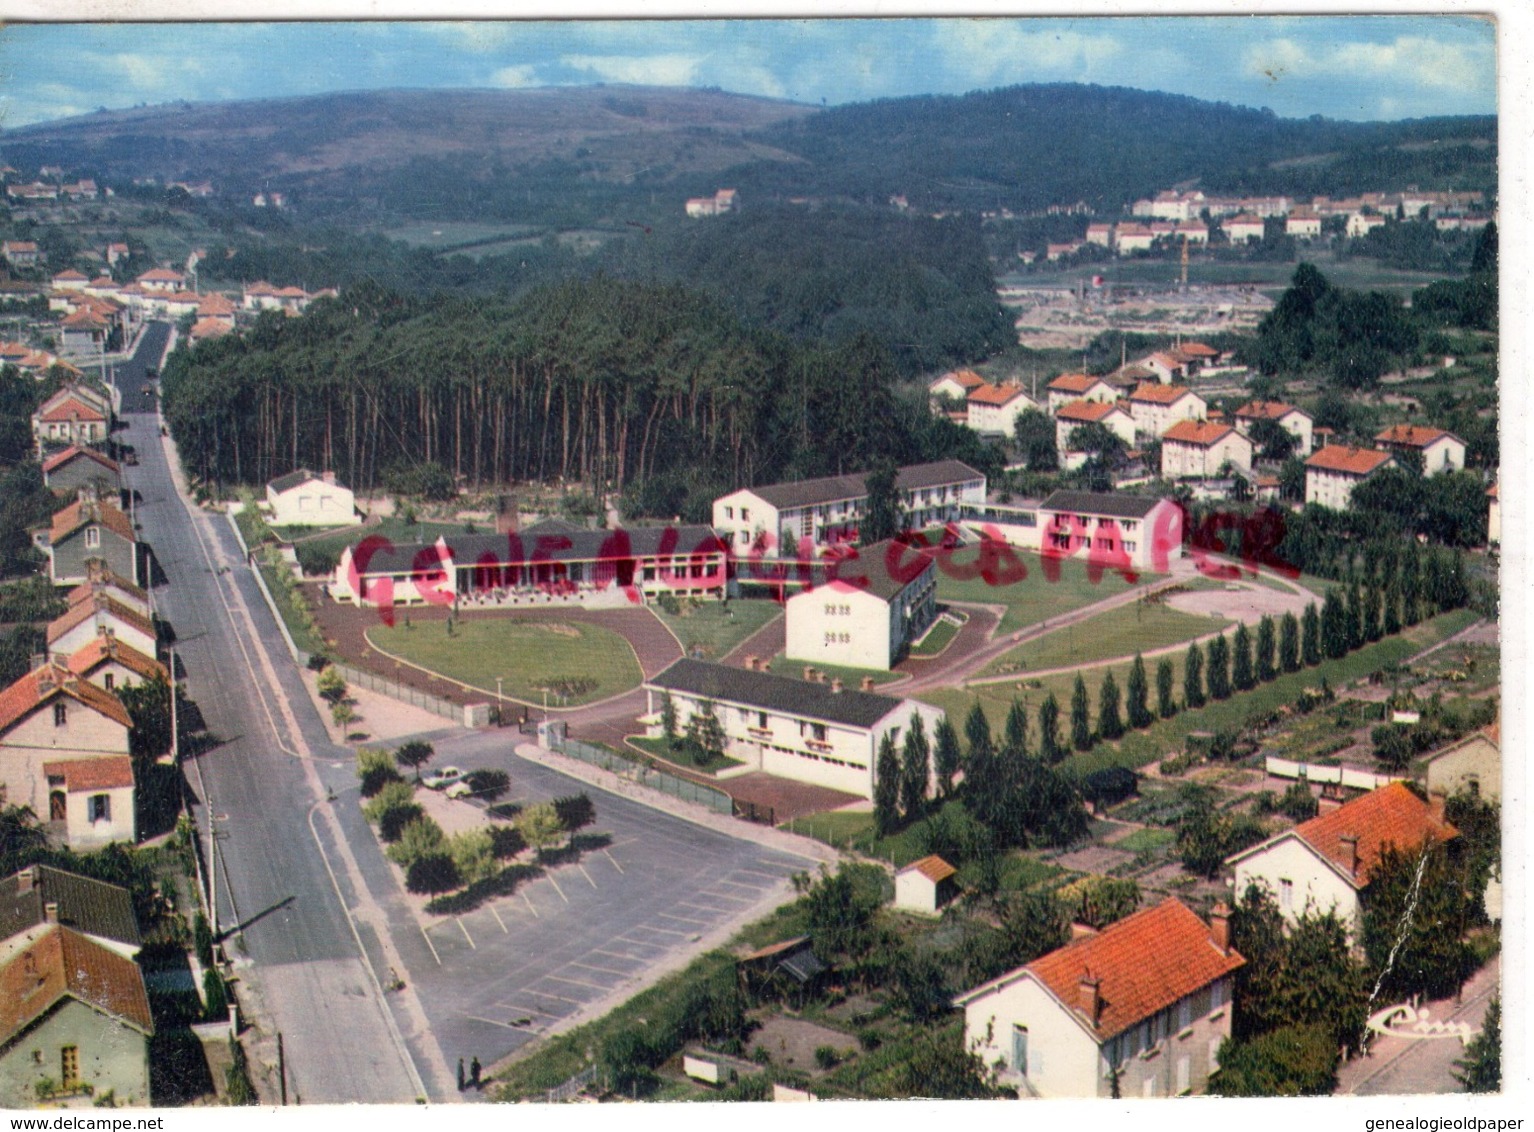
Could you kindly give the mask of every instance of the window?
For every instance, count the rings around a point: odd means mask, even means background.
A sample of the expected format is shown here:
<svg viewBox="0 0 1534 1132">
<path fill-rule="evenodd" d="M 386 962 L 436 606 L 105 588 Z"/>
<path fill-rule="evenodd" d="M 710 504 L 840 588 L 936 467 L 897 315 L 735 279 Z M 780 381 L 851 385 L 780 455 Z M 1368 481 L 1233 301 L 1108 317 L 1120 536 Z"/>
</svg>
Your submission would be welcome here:
<svg viewBox="0 0 1534 1132">
<path fill-rule="evenodd" d="M 67 721 L 67 705 L 62 702 L 54 703 L 53 714 L 55 727 L 62 727 L 66 725 Z"/>
<path fill-rule="evenodd" d="M 815 723 L 811 723 L 810 728 L 811 736 L 815 741 L 824 742 L 827 740 L 827 730 L 825 724 Z"/>
<path fill-rule="evenodd" d="M 749 509 L 742 506 L 740 515 L 741 521 L 749 521 Z"/>
<path fill-rule="evenodd" d="M 1029 1070 L 1028 1030 L 1026 1026 L 1014 1024 L 1013 1029 L 1013 1059 L 1013 1065 L 1016 1070 L 1027 1077 Z"/>
<path fill-rule="evenodd" d="M 761 729 L 765 729 L 768 727 L 767 714 L 764 710 L 757 713 L 757 726 Z"/>
<path fill-rule="evenodd" d="M 93 526 L 86 528 L 85 537 L 85 544 L 87 548 L 98 548 L 100 544 L 100 531 L 98 527 Z"/>
<path fill-rule="evenodd" d="M 1224 1038 L 1216 1037 L 1210 1040 L 1208 1050 L 1208 1063 L 1210 1072 L 1216 1071 L 1219 1067 L 1219 1050 Z"/>
<path fill-rule="evenodd" d="M 72 1089 L 79 1085 L 79 1052 L 77 1046 L 70 1045 L 61 1048 L 61 1086 L 65 1089 Z"/>
<path fill-rule="evenodd" d="M 1211 1012 L 1224 1006 L 1226 999 L 1226 984 L 1222 979 L 1210 985 Z"/>
<path fill-rule="evenodd" d="M 1145 1078 L 1142 1087 L 1142 1095 L 1147 1098 L 1151 1098 L 1157 1096 L 1157 1083 L 1155 1077 L 1153 1076 Z"/>
<path fill-rule="evenodd" d="M 1192 1007 L 1193 1003 L 1191 998 L 1185 997 L 1178 1003 L 1177 1014 L 1179 1031 L 1191 1028 L 1193 1015 Z"/>
<path fill-rule="evenodd" d="M 733 519 L 734 515 L 734 508 L 729 505 L 724 506 L 725 517 L 728 519 Z"/>
<path fill-rule="evenodd" d="M 1285 911 L 1292 911 L 1293 901 L 1293 880 L 1280 878 L 1279 883 L 1279 900 L 1281 908 Z"/>
<path fill-rule="evenodd" d="M 90 796 L 88 804 L 88 818 L 91 822 L 111 820 L 110 795 L 103 793 Z"/>
<path fill-rule="evenodd" d="M 115 678 L 111 672 L 104 674 L 104 686 L 105 690 L 110 691 L 114 690 Z"/>
<path fill-rule="evenodd" d="M 1188 1092 L 1191 1087 L 1191 1058 L 1185 1055 L 1178 1059 L 1176 1069 L 1176 1090 L 1179 1095 Z"/>
</svg>

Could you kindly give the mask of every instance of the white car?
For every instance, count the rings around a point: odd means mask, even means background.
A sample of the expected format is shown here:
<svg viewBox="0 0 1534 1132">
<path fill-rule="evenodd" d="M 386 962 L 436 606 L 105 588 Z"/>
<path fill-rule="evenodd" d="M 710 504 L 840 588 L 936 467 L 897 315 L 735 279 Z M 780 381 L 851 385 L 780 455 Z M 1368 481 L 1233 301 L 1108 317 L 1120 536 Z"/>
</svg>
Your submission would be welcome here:
<svg viewBox="0 0 1534 1132">
<path fill-rule="evenodd" d="M 429 772 L 422 776 L 422 782 L 428 789 L 441 790 L 460 782 L 465 777 L 465 773 L 462 769 L 455 766 L 445 766 Z"/>
<path fill-rule="evenodd" d="M 473 792 L 468 782 L 461 780 L 447 787 L 445 794 L 450 799 L 464 798 L 470 796 Z"/>
</svg>

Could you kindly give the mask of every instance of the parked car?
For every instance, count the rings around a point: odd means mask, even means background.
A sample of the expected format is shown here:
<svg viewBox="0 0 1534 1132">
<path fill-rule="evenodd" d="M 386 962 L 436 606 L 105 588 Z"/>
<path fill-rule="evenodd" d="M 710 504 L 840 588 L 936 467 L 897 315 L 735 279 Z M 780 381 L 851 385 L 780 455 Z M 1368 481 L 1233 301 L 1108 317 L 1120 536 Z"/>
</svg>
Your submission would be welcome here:
<svg viewBox="0 0 1534 1132">
<path fill-rule="evenodd" d="M 455 799 L 467 797 L 471 795 L 473 791 L 469 783 L 463 779 L 447 787 L 445 792 L 447 797 L 451 799 Z"/>
<path fill-rule="evenodd" d="M 435 790 L 443 790 L 459 782 L 465 777 L 465 773 L 462 769 L 455 766 L 444 766 L 428 772 L 422 776 L 422 782 L 427 788 Z"/>
</svg>

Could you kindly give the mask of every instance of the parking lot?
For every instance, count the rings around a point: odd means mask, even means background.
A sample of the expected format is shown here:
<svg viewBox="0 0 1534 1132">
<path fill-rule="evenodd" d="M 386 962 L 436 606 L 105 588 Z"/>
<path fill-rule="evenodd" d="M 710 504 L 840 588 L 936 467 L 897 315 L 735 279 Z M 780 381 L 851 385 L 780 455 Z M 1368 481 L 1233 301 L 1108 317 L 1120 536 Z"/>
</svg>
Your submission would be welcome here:
<svg viewBox="0 0 1534 1132">
<path fill-rule="evenodd" d="M 459 916 L 433 917 L 416 929 L 423 946 L 410 949 L 410 975 L 446 1060 L 476 1057 L 488 1065 L 582 1008 L 632 993 L 638 980 L 682 964 L 736 922 L 751 919 L 788 894 L 788 877 L 814 866 L 811 861 L 721 834 L 597 789 L 516 757 L 502 735 L 472 734 L 437 743 L 437 763 L 506 769 L 512 778 L 511 799 L 526 803 L 586 791 L 596 804 L 596 822 L 585 831 L 595 843 L 572 862 L 560 864 L 520 885 L 516 891 Z"/>
</svg>

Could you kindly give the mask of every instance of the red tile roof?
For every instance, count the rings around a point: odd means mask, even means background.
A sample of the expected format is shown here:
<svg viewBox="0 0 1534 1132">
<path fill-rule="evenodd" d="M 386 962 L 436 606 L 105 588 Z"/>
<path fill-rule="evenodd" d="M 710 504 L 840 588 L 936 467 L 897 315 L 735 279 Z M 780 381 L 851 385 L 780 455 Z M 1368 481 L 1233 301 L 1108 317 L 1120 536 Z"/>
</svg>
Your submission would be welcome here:
<svg viewBox="0 0 1534 1132">
<path fill-rule="evenodd" d="M 1235 431 L 1231 426 L 1217 423 L 1182 420 L 1177 422 L 1162 435 L 1162 440 L 1202 447 L 1210 447 Z"/>
<path fill-rule="evenodd" d="M 1246 960 L 1233 950 L 1221 950 L 1205 922 L 1174 897 L 1135 913 L 1093 935 L 1076 940 L 1034 961 L 1023 968 L 1039 979 L 1061 1003 L 1074 1010 L 1080 999 L 1080 983 L 1087 978 L 1098 979 L 1101 1010 L 1092 1028 L 1100 1041 L 1105 1041 L 1242 966 Z"/>
<path fill-rule="evenodd" d="M 957 869 L 938 855 L 929 855 L 908 865 L 899 871 L 904 872 L 916 871 L 935 884 L 957 874 Z"/>
<path fill-rule="evenodd" d="M 66 998 L 74 998 L 149 1036 L 154 1028 L 142 973 L 135 962 L 62 925 L 48 925 L 22 938 L 0 968 L 0 1044 L 7 1044 Z"/>
<path fill-rule="evenodd" d="M 49 473 L 81 456 L 91 459 L 114 473 L 121 471 L 119 465 L 108 457 L 94 450 L 77 446 L 72 446 L 43 461 L 43 472 Z"/>
<path fill-rule="evenodd" d="M 1453 434 L 1443 429 L 1405 424 L 1400 424 L 1389 427 L 1375 436 L 1376 443 L 1415 448 L 1425 448 L 1445 437 L 1456 439 Z"/>
<path fill-rule="evenodd" d="M 59 695 L 67 695 L 125 727 L 131 727 L 131 720 L 121 702 L 114 696 L 80 679 L 60 666 L 51 664 L 24 675 L 0 693 L 0 735 L 20 720 Z"/>
<path fill-rule="evenodd" d="M 215 292 L 202 296 L 197 311 L 199 315 L 209 316 L 232 315 L 236 309 L 233 303 L 223 295 Z"/>
<path fill-rule="evenodd" d="M 967 401 L 985 405 L 1002 406 L 1027 395 L 1021 386 L 1013 386 L 984 384 L 969 391 Z"/>
<path fill-rule="evenodd" d="M 1136 387 L 1130 397 L 1130 401 L 1150 404 L 1171 405 L 1192 392 L 1188 387 L 1172 384 L 1162 384 L 1158 382 L 1145 382 Z"/>
<path fill-rule="evenodd" d="M 1060 392 L 1086 393 L 1103 379 L 1082 373 L 1071 373 L 1058 376 L 1049 383 L 1047 389 Z"/>
<path fill-rule="evenodd" d="M 87 276 L 80 272 L 72 269 L 68 269 L 53 276 L 53 282 L 66 281 L 70 282 L 81 281 L 88 281 Z"/>
<path fill-rule="evenodd" d="M 944 380 L 953 380 L 967 390 L 987 384 L 985 379 L 980 375 L 969 369 L 962 369 L 946 373 L 931 384 L 935 385 Z"/>
<path fill-rule="evenodd" d="M 127 515 L 118 508 L 107 502 L 99 500 L 78 500 L 53 515 L 50 527 L 50 542 L 55 545 L 89 523 L 98 523 L 128 541 L 137 541 L 132 524 Z"/>
<path fill-rule="evenodd" d="M 40 420 L 45 423 L 66 422 L 77 420 L 104 423 L 106 419 L 103 413 L 76 396 L 71 395 L 58 403 L 44 410 L 40 415 Z"/>
<path fill-rule="evenodd" d="M 1358 476 L 1368 476 L 1392 459 L 1388 452 L 1329 444 L 1306 460 L 1306 469 L 1340 472 Z"/>
<path fill-rule="evenodd" d="M 1420 846 L 1424 840 L 1446 841 L 1459 835 L 1452 825 L 1435 817 L 1429 805 L 1402 783 L 1397 781 L 1295 827 L 1293 832 L 1318 853 L 1332 861 L 1345 873 L 1355 876 L 1357 887 L 1367 886 L 1384 846 L 1393 845 L 1399 850 L 1410 851 Z M 1341 841 L 1343 837 L 1358 837 L 1358 872 L 1353 874 L 1352 849 Z"/>
<path fill-rule="evenodd" d="M 1252 401 L 1236 410 L 1236 418 L 1241 419 L 1278 421 L 1290 413 L 1298 411 L 1295 406 L 1280 401 Z"/>
<path fill-rule="evenodd" d="M 67 633 L 100 613 L 141 631 L 154 640 L 156 635 L 153 623 L 135 610 L 119 601 L 108 593 L 97 593 L 91 601 L 79 601 L 47 626 L 47 639 L 50 645 Z"/>
<path fill-rule="evenodd" d="M 68 659 L 68 666 L 71 672 L 85 678 L 102 666 L 114 662 L 122 665 L 149 682 L 159 678 L 169 682 L 168 668 L 160 662 L 117 639 L 98 636 L 88 644 L 74 652 Z"/>
<path fill-rule="evenodd" d="M 228 321 L 215 317 L 210 316 L 200 318 L 195 322 L 190 331 L 190 338 L 199 339 L 214 337 L 220 337 L 233 332 L 234 328 Z"/>
<path fill-rule="evenodd" d="M 147 271 L 137 278 L 138 282 L 169 282 L 182 283 L 184 275 L 171 270 L 158 268 Z"/>
<path fill-rule="evenodd" d="M 1094 422 L 1100 421 L 1118 409 L 1116 402 L 1095 402 L 1083 400 L 1077 400 L 1061 406 L 1056 415 L 1057 419 L 1074 420 Z"/>
<path fill-rule="evenodd" d="M 100 757 L 49 761 L 44 764 L 44 774 L 65 779 L 66 794 L 135 787 L 132 758 L 126 754 Z"/>
<path fill-rule="evenodd" d="M 67 602 L 71 606 L 90 600 L 98 593 L 109 594 L 112 590 L 116 590 L 141 602 L 147 603 L 148 599 L 147 591 L 108 569 L 102 570 L 98 573 L 92 570 L 92 564 L 88 564 L 89 580 L 71 589 L 67 595 Z"/>
</svg>

